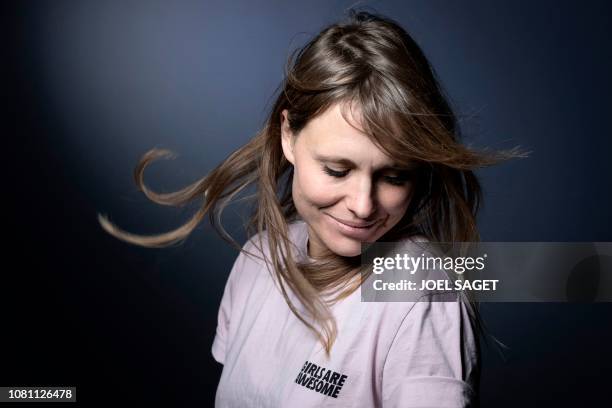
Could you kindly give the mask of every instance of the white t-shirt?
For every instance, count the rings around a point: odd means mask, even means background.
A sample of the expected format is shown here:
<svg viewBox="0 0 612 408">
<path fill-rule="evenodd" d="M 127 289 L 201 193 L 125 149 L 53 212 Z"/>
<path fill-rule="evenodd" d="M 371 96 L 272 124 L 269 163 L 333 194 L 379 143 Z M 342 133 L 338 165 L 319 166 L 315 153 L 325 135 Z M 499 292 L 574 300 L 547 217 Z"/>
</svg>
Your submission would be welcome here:
<svg viewBox="0 0 612 408">
<path fill-rule="evenodd" d="M 234 264 L 226 284 L 219 311 L 217 331 L 212 347 L 213 358 L 224 365 L 214 404 L 217 408 L 296 407 L 465 407 L 478 405 L 479 359 L 477 338 L 465 305 L 462 301 L 376 302 L 361 302 L 360 289 L 331 307 L 337 322 L 338 334 L 329 359 L 314 333 L 293 314 L 263 261 L 240 252 Z M 289 225 L 290 237 L 298 248 L 300 257 L 307 257 L 308 228 L 306 222 L 298 221 Z M 299 312 L 305 309 L 285 284 L 291 300 Z M 243 247 L 250 252 L 260 254 L 254 245 L 254 236 Z M 264 250 L 269 250 L 264 237 Z"/>
</svg>

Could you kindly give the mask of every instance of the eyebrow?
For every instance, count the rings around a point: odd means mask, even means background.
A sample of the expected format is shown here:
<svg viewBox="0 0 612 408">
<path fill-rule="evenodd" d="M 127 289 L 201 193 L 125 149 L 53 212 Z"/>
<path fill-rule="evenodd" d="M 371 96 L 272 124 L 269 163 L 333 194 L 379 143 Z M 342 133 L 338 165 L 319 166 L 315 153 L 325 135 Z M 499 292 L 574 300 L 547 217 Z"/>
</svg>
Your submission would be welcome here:
<svg viewBox="0 0 612 408">
<path fill-rule="evenodd" d="M 337 156 L 330 156 L 315 154 L 315 159 L 322 162 L 329 162 L 338 164 L 350 167 L 358 167 L 354 162 L 349 159 Z M 384 165 L 376 169 L 378 171 L 382 170 L 386 170 L 405 171 L 410 170 L 415 166 L 407 167 L 403 167 L 395 163 L 390 163 L 392 164 Z"/>
</svg>

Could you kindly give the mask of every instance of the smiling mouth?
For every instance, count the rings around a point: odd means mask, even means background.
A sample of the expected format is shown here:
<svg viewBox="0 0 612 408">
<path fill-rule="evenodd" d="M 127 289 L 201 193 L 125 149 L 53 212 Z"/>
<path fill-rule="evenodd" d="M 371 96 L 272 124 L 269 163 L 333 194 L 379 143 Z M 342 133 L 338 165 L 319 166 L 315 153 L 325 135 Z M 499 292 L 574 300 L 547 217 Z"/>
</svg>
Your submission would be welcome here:
<svg viewBox="0 0 612 408">
<path fill-rule="evenodd" d="M 342 220 L 328 214 L 331 217 L 338 222 L 351 228 L 362 229 L 368 229 L 376 224 L 381 220 L 377 220 L 366 224 L 350 222 Z"/>
</svg>

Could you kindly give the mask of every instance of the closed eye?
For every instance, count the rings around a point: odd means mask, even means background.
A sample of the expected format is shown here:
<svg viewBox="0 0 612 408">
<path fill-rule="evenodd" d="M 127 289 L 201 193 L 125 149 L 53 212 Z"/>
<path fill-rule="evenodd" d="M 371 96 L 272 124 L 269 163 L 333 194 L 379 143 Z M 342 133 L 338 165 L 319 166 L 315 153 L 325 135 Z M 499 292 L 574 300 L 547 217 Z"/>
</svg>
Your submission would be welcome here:
<svg viewBox="0 0 612 408">
<path fill-rule="evenodd" d="M 384 179 L 391 184 L 399 186 L 406 184 L 407 180 L 408 180 L 407 177 L 406 177 L 385 176 L 384 175 Z"/>
<path fill-rule="evenodd" d="M 326 166 L 323 167 L 324 171 L 329 175 L 333 177 L 339 178 L 343 177 L 347 175 L 349 170 L 340 171 L 334 170 Z"/>
<path fill-rule="evenodd" d="M 382 180 L 383 179 L 390 184 L 398 186 L 404 185 L 409 179 L 409 175 L 401 175 L 399 176 L 382 176 Z M 343 178 L 348 174 L 350 170 L 335 170 L 328 167 L 324 165 L 323 169 L 325 173 L 332 177 L 337 178 Z"/>
</svg>

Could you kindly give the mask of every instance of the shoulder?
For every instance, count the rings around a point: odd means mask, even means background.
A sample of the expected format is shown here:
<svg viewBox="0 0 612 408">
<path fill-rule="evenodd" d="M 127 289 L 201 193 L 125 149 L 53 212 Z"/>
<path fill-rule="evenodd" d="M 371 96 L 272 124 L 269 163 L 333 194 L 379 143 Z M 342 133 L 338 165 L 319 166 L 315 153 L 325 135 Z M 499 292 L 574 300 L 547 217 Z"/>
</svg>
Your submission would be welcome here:
<svg viewBox="0 0 612 408">
<path fill-rule="evenodd" d="M 266 259 L 269 263 L 271 259 L 270 254 L 270 239 L 269 232 L 267 229 L 255 234 L 248 239 L 242 247 L 239 257 L 262 266 L 266 265 Z M 288 223 L 288 238 L 298 252 L 301 252 L 301 248 L 305 247 L 305 243 L 307 238 L 307 224 L 303 221 L 299 220 Z"/>
<path fill-rule="evenodd" d="M 477 330 L 470 316 L 468 304 L 460 300 L 454 302 L 429 300 L 417 302 L 398 327 L 383 364 L 383 399 L 390 401 L 401 401 L 411 406 L 470 406 L 470 401 L 477 399 L 480 370 L 480 356 Z"/>
<path fill-rule="evenodd" d="M 255 251 L 259 256 L 264 255 L 269 256 L 270 252 L 270 245 L 269 243 L 270 239 L 268 230 L 267 229 L 255 234 L 248 239 L 242 249 Z M 287 224 L 288 236 L 289 239 L 292 244 L 299 248 L 304 243 L 307 238 L 307 224 L 301 220 L 296 220 Z"/>
</svg>

